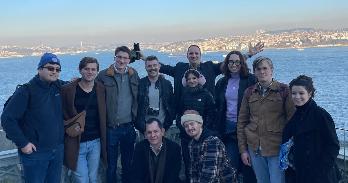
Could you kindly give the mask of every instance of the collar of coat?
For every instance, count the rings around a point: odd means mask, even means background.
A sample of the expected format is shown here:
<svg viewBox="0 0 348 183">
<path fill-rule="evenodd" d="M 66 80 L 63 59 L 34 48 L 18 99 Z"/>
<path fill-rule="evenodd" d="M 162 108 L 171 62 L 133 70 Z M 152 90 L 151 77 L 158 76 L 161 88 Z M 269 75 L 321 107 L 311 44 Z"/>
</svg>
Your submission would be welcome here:
<svg viewBox="0 0 348 183">
<path fill-rule="evenodd" d="M 277 80 L 272 79 L 272 83 L 267 87 L 267 90 L 274 91 L 276 92 L 279 91 L 280 86 L 279 82 L 275 81 Z M 253 86 L 253 90 L 251 91 L 255 92 L 259 91 L 262 89 L 258 86 L 261 84 L 257 83 Z"/>
<path fill-rule="evenodd" d="M 106 73 L 106 75 L 113 77 L 115 76 L 116 72 L 114 68 L 114 64 L 111 64 L 107 70 Z M 127 71 L 129 76 L 130 76 L 134 74 L 135 72 L 135 70 L 131 67 L 127 66 L 127 68 L 126 73 Z"/>
</svg>

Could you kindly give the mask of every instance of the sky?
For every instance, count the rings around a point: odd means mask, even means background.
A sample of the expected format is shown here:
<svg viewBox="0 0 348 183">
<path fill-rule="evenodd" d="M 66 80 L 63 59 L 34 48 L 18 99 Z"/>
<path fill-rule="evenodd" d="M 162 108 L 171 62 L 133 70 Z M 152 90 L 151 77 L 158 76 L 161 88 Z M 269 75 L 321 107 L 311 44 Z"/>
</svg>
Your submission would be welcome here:
<svg viewBox="0 0 348 183">
<path fill-rule="evenodd" d="M 0 46 L 8 44 L 23 45 L 33 45 L 42 43 L 54 46 L 60 46 L 79 45 L 81 41 L 88 43 L 104 44 L 138 42 L 160 42 L 188 40 L 219 36 L 242 35 L 252 34 L 259 30 L 280 30 L 294 28 L 308 28 L 335 29 L 348 28 L 348 0 L 342 0 L 211 0 L 118 0 L 1 0 L 0 13 Z"/>
</svg>

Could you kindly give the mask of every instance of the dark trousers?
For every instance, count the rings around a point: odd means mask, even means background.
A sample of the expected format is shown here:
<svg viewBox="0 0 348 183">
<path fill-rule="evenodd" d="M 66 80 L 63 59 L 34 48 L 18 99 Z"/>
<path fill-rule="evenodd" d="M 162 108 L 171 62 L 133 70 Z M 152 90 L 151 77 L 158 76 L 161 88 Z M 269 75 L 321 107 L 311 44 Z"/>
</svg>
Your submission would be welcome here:
<svg viewBox="0 0 348 183">
<path fill-rule="evenodd" d="M 57 146 L 57 147 L 53 149 L 43 150 L 38 149 L 30 154 L 24 154 L 19 150 L 18 154 L 19 154 L 20 161 L 23 167 L 24 179 L 26 183 L 61 183 L 61 175 L 63 163 L 64 149 L 64 145 L 62 144 Z"/>
<path fill-rule="evenodd" d="M 185 173 L 186 181 L 184 182 L 189 183 L 190 183 L 189 171 L 190 165 L 190 158 L 188 145 L 191 140 L 191 138 L 186 137 L 188 136 L 182 135 L 181 136 L 181 141 L 182 155 L 185 168 Z"/>
<path fill-rule="evenodd" d="M 131 162 L 134 151 L 134 145 L 136 137 L 136 132 L 130 122 L 126 124 L 115 128 L 107 128 L 107 154 L 108 156 L 107 160 L 108 164 L 107 171 L 107 182 L 110 183 L 117 182 L 117 176 L 116 172 L 117 172 L 118 148 L 120 144 L 121 159 L 122 171 L 122 183 L 126 183 L 130 182 L 131 170 Z"/>
</svg>

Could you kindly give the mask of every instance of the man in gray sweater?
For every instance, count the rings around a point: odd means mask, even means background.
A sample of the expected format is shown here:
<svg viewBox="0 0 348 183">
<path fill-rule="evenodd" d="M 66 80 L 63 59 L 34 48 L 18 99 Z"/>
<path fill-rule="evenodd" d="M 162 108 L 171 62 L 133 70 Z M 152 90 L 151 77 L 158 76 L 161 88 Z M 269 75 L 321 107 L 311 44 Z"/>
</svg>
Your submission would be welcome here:
<svg viewBox="0 0 348 183">
<path fill-rule="evenodd" d="M 127 46 L 122 46 L 115 49 L 115 62 L 108 68 L 100 72 L 97 79 L 104 84 L 106 89 L 106 100 L 107 122 L 107 152 L 108 156 L 107 160 L 108 164 L 107 173 L 107 182 L 117 182 L 116 170 L 117 170 L 118 147 L 120 144 L 122 172 L 122 182 L 129 182 L 131 174 L 130 171 L 131 161 L 134 150 L 134 145 L 136 137 L 136 133 L 134 127 L 137 111 L 137 98 L 139 79 L 138 73 L 132 68 L 128 66 L 131 55 L 130 50 Z"/>
</svg>

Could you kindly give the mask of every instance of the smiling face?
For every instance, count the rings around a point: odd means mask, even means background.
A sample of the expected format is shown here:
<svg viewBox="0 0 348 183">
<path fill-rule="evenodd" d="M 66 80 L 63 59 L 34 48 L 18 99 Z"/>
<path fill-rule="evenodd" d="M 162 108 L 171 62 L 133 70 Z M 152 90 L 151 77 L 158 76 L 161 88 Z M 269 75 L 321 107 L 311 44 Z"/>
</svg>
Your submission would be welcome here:
<svg viewBox="0 0 348 183">
<path fill-rule="evenodd" d="M 158 77 L 159 74 L 160 66 L 159 62 L 156 60 L 148 60 L 150 61 L 146 61 L 145 64 L 145 68 L 148 74 L 149 79 L 150 78 L 154 78 Z"/>
<path fill-rule="evenodd" d="M 201 53 L 200 48 L 194 45 L 192 45 L 188 48 L 187 55 L 187 59 L 188 59 L 190 64 L 195 65 L 196 65 L 200 64 L 201 60 Z"/>
<path fill-rule="evenodd" d="M 236 54 L 231 54 L 228 60 L 228 68 L 231 73 L 239 73 L 241 68 L 241 61 L 238 55 Z"/>
<path fill-rule="evenodd" d="M 153 122 L 149 124 L 146 124 L 146 129 L 144 134 L 146 139 L 147 139 L 152 146 L 157 147 L 161 145 L 162 143 L 162 139 L 164 135 L 165 131 L 162 127 L 162 130 L 157 123 L 158 122 Z"/>
<path fill-rule="evenodd" d="M 195 121 L 186 121 L 183 125 L 185 129 L 186 132 L 190 137 L 195 139 L 198 140 L 201 134 L 203 129 L 202 128 L 202 124 Z"/>
<path fill-rule="evenodd" d="M 83 80 L 89 82 L 90 82 L 94 81 L 96 77 L 98 72 L 98 68 L 96 67 L 98 67 L 96 63 L 88 63 L 85 67 L 80 70 L 79 71 L 81 75 L 82 79 Z"/>
<path fill-rule="evenodd" d="M 307 102 L 312 96 L 312 92 L 309 93 L 304 86 L 299 86 L 295 85 L 291 87 L 291 92 L 293 103 L 297 106 L 301 106 L 307 103 Z"/>
<path fill-rule="evenodd" d="M 41 80 L 45 81 L 50 83 L 56 81 L 59 77 L 59 76 L 61 69 L 60 65 L 56 64 L 47 63 L 42 67 L 38 69 L 38 73 Z"/>
<path fill-rule="evenodd" d="M 198 80 L 198 76 L 197 78 L 194 74 L 190 73 L 190 75 L 189 73 L 186 79 L 187 85 L 189 87 L 196 87 L 198 85 L 199 81 Z"/>
</svg>

